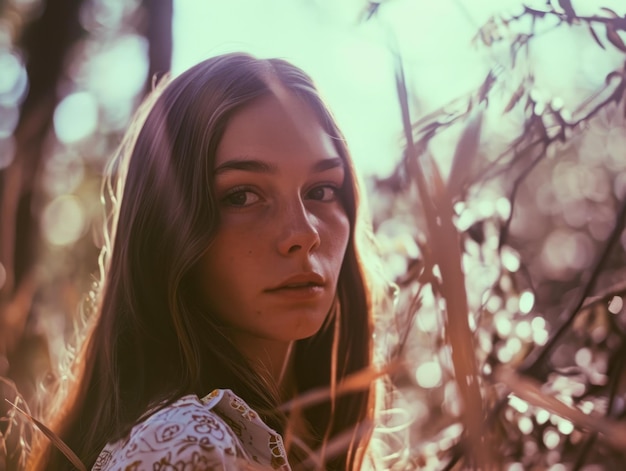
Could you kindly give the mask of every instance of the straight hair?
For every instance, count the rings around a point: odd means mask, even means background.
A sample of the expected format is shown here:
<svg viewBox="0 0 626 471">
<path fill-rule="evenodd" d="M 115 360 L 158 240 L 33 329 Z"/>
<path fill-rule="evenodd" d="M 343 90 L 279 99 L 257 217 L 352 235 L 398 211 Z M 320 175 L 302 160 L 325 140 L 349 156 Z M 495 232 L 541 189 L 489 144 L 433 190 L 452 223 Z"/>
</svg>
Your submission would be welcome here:
<svg viewBox="0 0 626 471">
<path fill-rule="evenodd" d="M 350 223 L 350 236 L 339 277 L 336 300 L 323 328 L 313 336 L 295 343 L 293 363 L 298 394 L 326 387 L 329 399 L 301 411 L 320 450 L 339 436 L 350 435 L 348 448 L 324 462 L 326 469 L 344 470 L 360 468 L 363 450 L 372 431 L 366 425 L 373 414 L 373 387 L 366 385 L 360 391 L 337 395 L 337 386 L 347 377 L 372 365 L 372 324 L 369 292 L 356 243 L 359 200 L 356 178 L 344 138 L 309 76 L 288 62 L 278 59 L 261 60 L 238 52 L 205 60 L 172 80 L 160 84 L 141 107 L 110 167 L 111 180 L 104 186 L 110 212 L 101 259 L 101 280 L 94 315 L 90 317 L 84 330 L 82 345 L 73 363 L 73 379 L 57 391 L 45 419 L 52 429 L 90 469 L 105 444 L 123 438 L 153 407 L 166 405 L 187 394 L 205 395 L 217 388 L 230 388 L 258 412 L 268 425 L 281 434 L 287 429 L 288 417 L 279 411 L 280 399 L 268 379 L 254 370 L 229 339 L 216 316 L 205 313 L 194 290 L 191 273 L 219 227 L 218 206 L 213 190 L 212 175 L 217 147 L 232 114 L 257 98 L 286 91 L 304 101 L 314 112 L 325 132 L 331 137 L 347 171 L 341 199 Z M 66 458 L 45 439 L 39 437 L 31 461 L 32 469 L 72 470 Z M 295 449 L 289 453 L 296 465 L 307 457 Z"/>
</svg>

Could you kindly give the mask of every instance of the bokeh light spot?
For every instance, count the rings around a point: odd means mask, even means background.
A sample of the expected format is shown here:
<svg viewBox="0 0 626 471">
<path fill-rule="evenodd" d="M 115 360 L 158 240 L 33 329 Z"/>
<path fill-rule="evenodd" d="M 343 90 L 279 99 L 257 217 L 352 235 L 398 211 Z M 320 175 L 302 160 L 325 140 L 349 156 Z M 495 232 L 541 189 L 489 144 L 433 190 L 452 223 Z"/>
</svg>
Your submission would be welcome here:
<svg viewBox="0 0 626 471">
<path fill-rule="evenodd" d="M 557 279 L 567 275 L 571 270 L 579 270 L 587 267 L 593 257 L 594 249 L 593 243 L 588 235 L 582 232 L 577 232 L 561 229 L 557 229 L 550 233 L 545 242 L 541 256 L 541 261 L 546 272 Z"/>
<path fill-rule="evenodd" d="M 557 427 L 559 432 L 564 435 L 570 435 L 574 430 L 574 425 L 570 421 L 563 419 L 561 419 L 558 423 Z"/>
<path fill-rule="evenodd" d="M 524 414 L 528 411 L 529 407 L 527 402 L 518 397 L 512 394 L 509 398 L 509 405 L 516 410 L 522 414 Z"/>
<path fill-rule="evenodd" d="M 439 325 L 438 316 L 435 310 L 421 310 L 417 315 L 417 324 L 420 329 L 424 332 L 435 332 L 439 329 Z"/>
<path fill-rule="evenodd" d="M 442 372 L 439 363 L 435 362 L 428 362 L 421 365 L 417 368 L 416 375 L 416 379 L 419 386 L 423 388 L 428 389 L 434 388 L 440 386 L 442 381 Z"/>
<path fill-rule="evenodd" d="M 90 63 L 88 74 L 90 86 L 96 95 L 105 107 L 117 107 L 131 99 L 141 90 L 145 83 L 148 72 L 148 43 L 144 37 L 137 35 L 122 35 L 106 48 L 96 55 Z"/>
<path fill-rule="evenodd" d="M 506 347 L 511 353 L 513 355 L 517 354 L 521 349 L 522 347 L 522 343 L 520 339 L 516 337 L 512 337 L 508 339 L 506 343 Z"/>
<path fill-rule="evenodd" d="M 543 409 L 539 409 L 536 413 L 536 420 L 539 425 L 542 425 L 546 423 L 550 418 L 550 414 L 547 410 Z"/>
<path fill-rule="evenodd" d="M 515 331 L 516 335 L 521 339 L 525 341 L 529 341 L 532 337 L 533 333 L 530 322 L 526 321 L 522 321 L 517 324 Z"/>
<path fill-rule="evenodd" d="M 581 348 L 576 352 L 575 357 L 575 361 L 578 366 L 583 367 L 588 367 L 591 363 L 592 359 L 592 355 L 591 351 L 587 348 Z"/>
<path fill-rule="evenodd" d="M 18 79 L 20 72 L 22 66 L 16 56 L 5 51 L 0 54 L 0 68 L 3 72 L 0 76 L 0 94 L 4 94 L 11 91 Z"/>
<path fill-rule="evenodd" d="M 2 72 L 0 75 L 0 103 L 8 105 L 14 105 L 19 103 L 26 92 L 28 81 L 25 69 L 20 59 L 16 55 L 4 50 L 3 52 L 0 48 L 0 69 Z"/>
<path fill-rule="evenodd" d="M 511 212 L 511 204 L 508 199 L 504 197 L 500 197 L 496 202 L 496 210 L 498 214 L 502 220 L 506 220 L 510 216 Z"/>
<path fill-rule="evenodd" d="M 617 314 L 621 312 L 623 308 L 623 299 L 619 296 L 614 296 L 610 302 L 608 308 L 609 312 L 613 314 Z"/>
<path fill-rule="evenodd" d="M 56 198 L 48 204 L 44 211 L 42 218 L 43 231 L 47 239 L 51 244 L 59 246 L 65 246 L 74 243 L 82 234 L 85 224 L 85 216 L 83 208 L 79 200 L 75 196 L 69 195 L 64 195 Z"/>
<path fill-rule="evenodd" d="M 546 447 L 551 450 L 557 448 L 560 443 L 561 439 L 559 433 L 554 429 L 550 427 L 545 430 L 543 436 L 543 441 Z"/>
<path fill-rule="evenodd" d="M 545 345 L 548 340 L 549 336 L 548 332 L 545 330 L 540 330 L 537 329 L 533 330 L 533 340 L 535 344 L 541 346 L 541 345 Z"/>
<path fill-rule="evenodd" d="M 529 291 L 525 291 L 520 295 L 519 302 L 519 311 L 524 314 L 529 313 L 532 309 L 534 305 L 535 299 L 534 293 Z"/>
<path fill-rule="evenodd" d="M 500 337 L 505 338 L 511 333 L 512 329 L 512 324 L 509 318 L 509 315 L 507 311 L 502 310 L 497 312 L 494 316 L 494 324 L 497 332 Z"/>
<path fill-rule="evenodd" d="M 54 126 L 55 132 L 59 140 L 67 144 L 74 143 L 87 137 L 95 131 L 98 121 L 98 106 L 97 102 L 91 93 L 85 92 L 77 92 L 67 96 L 58 104 L 54 114 Z"/>
<path fill-rule="evenodd" d="M 531 325 L 533 329 L 534 330 L 545 330 L 546 324 L 546 320 L 542 317 L 536 317 L 531 321 Z"/>
<path fill-rule="evenodd" d="M 528 434 L 532 433 L 534 426 L 532 421 L 529 417 L 523 416 L 519 418 L 518 423 L 518 427 L 520 431 L 524 434 L 528 435 Z"/>
<path fill-rule="evenodd" d="M 519 253 L 510 247 L 504 246 L 501 252 L 501 262 L 505 269 L 511 272 L 516 272 L 520 267 L 520 258 Z"/>
</svg>

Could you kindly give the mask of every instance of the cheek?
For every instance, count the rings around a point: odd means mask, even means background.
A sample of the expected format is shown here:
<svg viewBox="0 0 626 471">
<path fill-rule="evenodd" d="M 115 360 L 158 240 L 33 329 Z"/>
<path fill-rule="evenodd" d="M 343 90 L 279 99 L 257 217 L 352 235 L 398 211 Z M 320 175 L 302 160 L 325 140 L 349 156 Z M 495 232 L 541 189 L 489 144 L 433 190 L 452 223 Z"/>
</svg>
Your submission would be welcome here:
<svg viewBox="0 0 626 471">
<path fill-rule="evenodd" d="M 238 279 L 244 276 L 249 272 L 254 261 L 258 259 L 259 253 L 259 249 L 255 246 L 253 241 L 235 237 L 223 239 L 223 243 L 216 244 L 207 255 L 208 266 L 213 279 L 217 279 L 221 284 L 232 280 L 232 278 Z"/>
<path fill-rule="evenodd" d="M 236 288 L 237 282 L 249 272 L 250 260 L 254 259 L 258 249 L 251 244 L 255 242 L 244 234 L 231 231 L 221 231 L 212 242 L 210 247 L 200 260 L 200 266 L 198 272 L 198 284 L 210 299 L 211 304 L 215 304 L 216 298 L 224 297 L 232 289 Z"/>
</svg>

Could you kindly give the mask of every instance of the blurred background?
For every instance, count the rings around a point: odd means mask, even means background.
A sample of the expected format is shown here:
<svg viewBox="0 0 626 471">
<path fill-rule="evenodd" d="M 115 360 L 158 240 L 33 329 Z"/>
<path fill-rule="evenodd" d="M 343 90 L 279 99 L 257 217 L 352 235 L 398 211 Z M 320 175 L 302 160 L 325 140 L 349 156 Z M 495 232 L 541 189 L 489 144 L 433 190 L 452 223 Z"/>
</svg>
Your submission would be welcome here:
<svg viewBox="0 0 626 471">
<path fill-rule="evenodd" d="M 620 469 L 625 458 L 626 356 L 625 266 L 626 128 L 626 6 L 623 1 L 411 0 L 232 0 L 228 2 L 181 0 L 0 0 L 0 372 L 2 396 L 35 412 L 47 385 L 63 373 L 65 351 L 76 327 L 88 316 L 97 279 L 103 220 L 99 191 L 106 166 L 135 110 L 157 76 L 177 74 L 206 57 L 234 50 L 290 60 L 313 76 L 344 132 L 363 180 L 382 259 L 380 271 L 400 288 L 393 301 L 380 308 L 377 337 L 381 361 L 402 360 L 403 367 L 390 376 L 386 409 L 374 440 L 388 469 L 455 469 L 490 464 L 511 471 L 526 469 Z M 0 405 L 0 469 L 19 469 L 28 450 L 29 428 L 4 400 Z"/>
</svg>

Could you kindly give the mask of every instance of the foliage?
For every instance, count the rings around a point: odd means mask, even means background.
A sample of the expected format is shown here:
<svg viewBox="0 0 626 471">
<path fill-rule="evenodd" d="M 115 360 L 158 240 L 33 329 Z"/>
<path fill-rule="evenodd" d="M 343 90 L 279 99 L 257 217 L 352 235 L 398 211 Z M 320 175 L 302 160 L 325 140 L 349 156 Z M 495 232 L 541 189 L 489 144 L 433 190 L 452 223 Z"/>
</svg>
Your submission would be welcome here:
<svg viewBox="0 0 626 471">
<path fill-rule="evenodd" d="M 626 14 L 598 6 L 594 13 L 581 15 L 569 0 L 527 4 L 514 13 L 494 16 L 478 29 L 473 44 L 489 54 L 494 64 L 477 90 L 427 114 L 417 108 L 398 43 L 390 31 L 389 46 L 395 55 L 397 87 L 406 144 L 401 161 L 390 176 L 369 181 L 375 228 L 386 268 L 400 288 L 394 316 L 379 325 L 377 340 L 385 349 L 390 365 L 400 358 L 403 367 L 390 369 L 394 392 L 389 394 L 375 441 L 390 469 L 580 469 L 592 463 L 608 469 L 620 468 L 626 430 L 619 422 L 626 411 L 624 372 L 626 328 L 624 259 L 626 206 L 625 53 Z M 142 91 L 148 71 L 160 70 L 146 61 L 147 47 L 140 34 L 146 13 L 137 2 L 84 1 L 80 10 L 80 33 L 64 56 L 62 71 L 49 85 L 59 91 L 47 112 L 49 119 L 41 134 L 45 141 L 35 200 L 24 202 L 41 224 L 41 237 L 37 238 L 36 291 L 27 303 L 22 332 L 45 335 L 54 366 L 79 315 L 76 305 L 90 306 L 101 222 L 99 195 L 104 159 L 113 150 Z M 25 159 L 15 148 L 15 114 L 25 99 L 24 79 L 28 60 L 19 50 L 20 28 L 37 18 L 37 7 L 49 2 L 5 2 L 2 36 L 11 38 L 0 45 L 0 59 L 18 64 L 11 104 L 0 89 L 0 173 Z M 591 46 L 614 67 L 606 72 L 604 82 L 592 85 L 571 71 L 562 71 L 557 86 L 536 63 L 546 49 L 562 31 L 581 48 Z M 10 440 L 28 435 L 11 408 L 0 420 L 0 456 L 11 453 L 16 464 L 28 449 L 28 440 L 16 444 Z M 51 122 L 54 109 L 62 119 L 62 102 L 72 96 L 83 118 L 95 110 L 97 124 L 80 134 Z M 11 359 L 14 370 L 21 355 L 33 366 L 20 389 L 32 392 L 33 377 L 48 367 L 46 350 L 38 343 L 32 356 L 14 350 Z M 110 65 L 121 51 L 135 50 L 139 56 L 123 62 L 139 64 L 138 70 L 119 69 L 119 73 L 140 78 L 124 92 L 106 85 L 125 83 Z M 371 3 L 362 21 L 382 22 L 387 2 Z M 456 146 L 445 155 L 437 150 L 457 136 Z M 11 276 L 0 264 L 0 291 Z M 27 410 L 24 401 L 11 393 L 11 401 Z M 0 321 L 12 317 L 0 305 Z M 366 381 L 377 374 L 365 371 Z M 20 11 L 28 3 L 33 11 Z"/>
<path fill-rule="evenodd" d="M 494 65 L 478 90 L 414 122 L 401 54 L 397 53 L 396 75 L 407 143 L 403 158 L 390 178 L 377 180 L 372 185 L 391 202 L 377 214 L 378 231 L 389 260 L 398 263 L 392 252 L 404 246 L 407 263 L 392 268 L 403 291 L 398 314 L 415 327 L 407 334 L 397 335 L 399 347 L 390 354 L 402 356 L 408 369 L 394 380 L 403 394 L 406 408 L 415 411 L 412 424 L 406 424 L 409 455 L 391 465 L 395 469 L 446 469 L 465 467 L 488 469 L 579 469 L 586 464 L 600 464 L 610 470 L 620 465 L 626 430 L 618 421 L 624 413 L 623 367 L 624 343 L 624 237 L 626 160 L 623 156 L 625 72 L 621 65 L 607 73 L 605 83 L 579 103 L 551 97 L 541 86 L 541 71 L 534 67 L 535 45 L 552 29 L 572 29 L 578 37 L 595 43 L 600 51 L 623 56 L 626 49 L 620 35 L 626 31 L 626 18 L 605 7 L 592 16 L 579 16 L 568 0 L 524 7 L 520 13 L 492 18 L 476 33 L 476 46 L 489 48 L 496 57 L 503 46 L 508 49 L 508 63 Z M 455 128 L 462 128 L 447 178 L 441 175 L 440 155 L 432 154 L 432 142 Z M 507 125 L 517 130 L 513 138 L 496 134 Z M 384 3 L 371 10 L 368 21 L 376 21 Z M 389 37 L 390 48 L 399 50 L 394 38 Z"/>
<path fill-rule="evenodd" d="M 102 0 L 12 0 L 0 3 L 0 204 L 0 377 L 3 381 L 0 391 L 0 469 L 20 469 L 29 439 L 24 424 L 19 425 L 14 405 L 36 404 L 51 383 L 62 379 L 67 372 L 64 352 L 67 343 L 72 344 L 75 326 L 81 324 L 92 304 L 94 276 L 97 271 L 103 219 L 99 196 L 104 164 L 117 145 L 136 104 L 151 85 L 147 74 L 161 74 L 169 69 L 171 50 L 171 0 L 142 5 L 139 1 L 121 2 Z"/>
</svg>

